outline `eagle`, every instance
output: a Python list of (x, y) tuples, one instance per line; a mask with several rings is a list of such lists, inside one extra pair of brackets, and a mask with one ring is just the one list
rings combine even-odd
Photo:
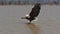
[(40, 13), (41, 5), (42, 4), (38, 3), (36, 4), (35, 4), (30, 13), (31, 14), (24, 16), (26, 17), (21, 17), (21, 19), (25, 19), (29, 20), (29, 24), (34, 20), (38, 19), (36, 18), (39, 14)]

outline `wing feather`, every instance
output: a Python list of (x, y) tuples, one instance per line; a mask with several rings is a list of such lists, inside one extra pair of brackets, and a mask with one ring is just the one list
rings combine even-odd
[(33, 8), (32, 9), (32, 10), (29, 15), (31, 17), (37, 17), (40, 12), (40, 7), (36, 7), (38, 8), (35, 7)]

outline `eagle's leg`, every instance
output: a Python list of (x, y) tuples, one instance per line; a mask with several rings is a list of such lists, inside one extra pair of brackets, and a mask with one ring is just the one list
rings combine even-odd
[(31, 24), (32, 22), (32, 20), (28, 20), (28, 23), (26, 24)]
[(31, 21), (33, 21), (28, 19), (30, 18), (22, 17), (20, 18), (23, 19), (27, 19), (28, 21), (27, 20), (28, 23), (26, 24), (31, 24)]
[(34, 19), (35, 21), (35, 18), (33, 17), (31, 18), (30, 18), (28, 23), (31, 24)]

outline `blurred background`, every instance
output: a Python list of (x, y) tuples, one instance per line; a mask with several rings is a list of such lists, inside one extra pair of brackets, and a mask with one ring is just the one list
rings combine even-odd
[[(37, 3), (41, 3), (42, 4), (41, 9), (41, 11), (38, 17), (38, 21), (34, 22), (33, 23), (37, 25), (39, 28), (37, 28), (41, 30), (37, 33), (40, 34), (40, 33), (43, 34), (60, 34), (60, 5), (59, 7), (60, 3), (60, 0), (0, 0), (0, 34), (32, 34), (32, 33), (31, 29), (24, 23), (27, 23), (27, 20), (24, 20), (20, 18), (23, 17), (27, 14), (29, 14), (32, 9), (33, 5), (33, 4)], [(50, 7), (50, 5), (51, 5), (51, 6)], [(57, 6), (56, 7), (56, 5), (57, 5)], [(34, 25), (34, 27), (35, 27), (35, 26)]]
[(49, 4), (50, 5), (60, 5), (60, 0), (0, 0), (0, 5), (26, 5), (27, 4), (28, 5), (37, 3), (41, 3), (43, 5)]

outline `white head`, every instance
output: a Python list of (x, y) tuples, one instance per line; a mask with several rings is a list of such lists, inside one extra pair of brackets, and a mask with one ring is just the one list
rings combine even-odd
[(30, 17), (27, 13), (25, 16), (29, 18)]
[(28, 17), (29, 15), (28, 14), (24, 15)]

